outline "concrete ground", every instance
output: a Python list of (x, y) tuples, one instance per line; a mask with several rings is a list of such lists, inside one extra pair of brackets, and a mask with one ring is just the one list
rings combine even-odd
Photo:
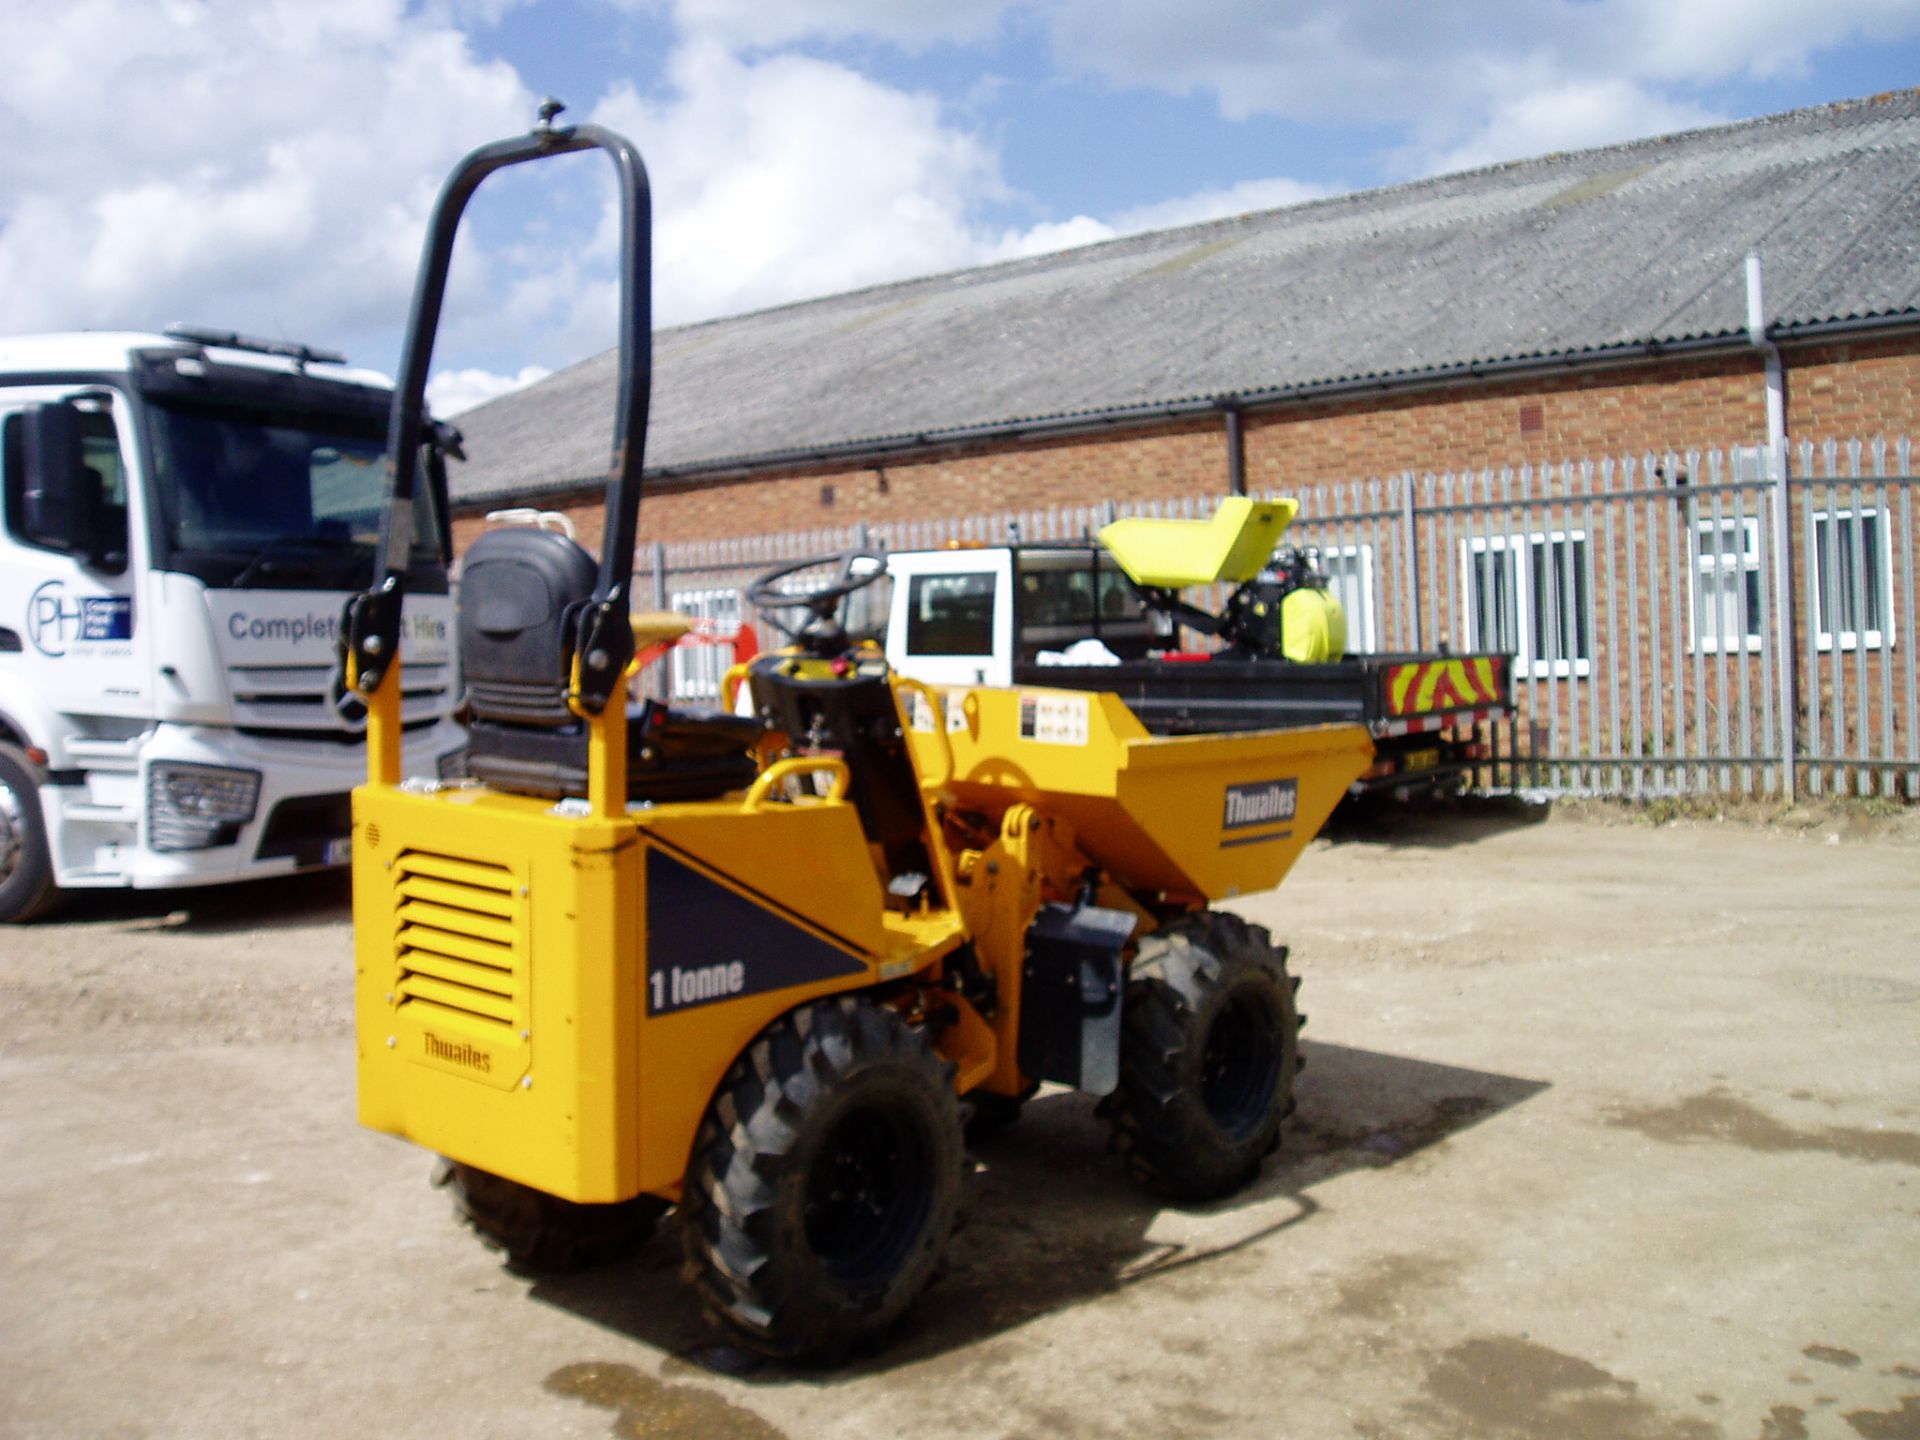
[(10, 1437), (489, 1436), (812, 1437), (1470, 1436), (1664, 1440), (1920, 1437), (1920, 836), (1905, 822), (1863, 836), (1845, 817), (1801, 817), (1802, 828), (1687, 822), (1664, 826), (1480, 812), (1315, 844), (1283, 889), (1243, 907), (1292, 943), (1311, 1043), (1287, 1146), (1249, 1192), (1204, 1210), (1161, 1209), (1124, 1180), (1085, 1099), (1050, 1093), (978, 1157), (950, 1269), (888, 1348), (838, 1372), (739, 1368), (702, 1325), (664, 1236), (626, 1264), (564, 1280), (517, 1277), (455, 1225), (419, 1151), (355, 1127), (345, 888), (335, 876), (189, 895), (94, 898), (49, 924), (0, 933), (0, 1435)]

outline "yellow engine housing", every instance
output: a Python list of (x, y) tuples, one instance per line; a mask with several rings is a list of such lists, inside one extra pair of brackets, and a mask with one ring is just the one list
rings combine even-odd
[[(360, 1118), (364, 1124), (569, 1200), (594, 1203), (676, 1192), (701, 1115), (731, 1064), (758, 1031), (796, 1004), (928, 966), (960, 940), (957, 918), (888, 912), (852, 806), (841, 802), (759, 805), (739, 798), (654, 806), (604, 820), (578, 813), (580, 806), (463, 787), (430, 792), (370, 785), (354, 795), (354, 901)], [(782, 965), (742, 948), (773, 936)], [(754, 991), (753, 976), (784, 982)]]

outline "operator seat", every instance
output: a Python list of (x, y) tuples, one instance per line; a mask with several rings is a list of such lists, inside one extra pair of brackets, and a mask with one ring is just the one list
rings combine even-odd
[[(574, 615), (592, 598), (598, 570), (588, 553), (565, 534), (516, 526), (483, 533), (471, 546), (461, 568), (457, 636), (470, 710), (468, 764), (473, 775), (495, 789), (552, 798), (585, 797), (587, 787), (588, 727), (568, 708), (568, 637)], [(628, 799), (658, 801), (709, 798), (749, 785), (759, 769), (752, 749), (762, 730), (758, 721), (703, 707), (666, 705), (652, 701), (628, 708)]]

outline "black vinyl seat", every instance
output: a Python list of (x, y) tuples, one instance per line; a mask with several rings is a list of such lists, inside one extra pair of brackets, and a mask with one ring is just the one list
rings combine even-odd
[[(579, 544), (556, 532), (516, 527), (485, 532), (471, 546), (463, 564), (459, 590), (458, 639), (470, 710), (468, 765), (472, 775), (496, 789), (551, 798), (586, 795), (588, 727), (567, 706), (567, 635), (572, 616), (592, 595), (598, 571)], [(670, 706), (651, 701), (627, 708), (628, 797), (632, 800), (682, 800), (713, 797), (749, 785), (759, 770), (754, 748), (763, 728), (756, 720), (705, 707)]]

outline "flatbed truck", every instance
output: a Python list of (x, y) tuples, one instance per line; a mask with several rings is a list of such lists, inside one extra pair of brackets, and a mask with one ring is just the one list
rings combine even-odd
[[(1217, 650), (1190, 649), (1184, 628), (1211, 623), (1206, 613), (1173, 598), (1173, 592), (1191, 584), (1256, 584), (1292, 511), (1292, 502), (1227, 501), (1216, 520), (1191, 524), (1245, 532), (1223, 542), (1220, 570), (1156, 574), (1150, 557), (1137, 560), (1126, 550), (1126, 520), (1107, 528), (1099, 541), (964, 547), (890, 552), (883, 559), (892, 582), (882, 621), (874, 617), (889, 661), (901, 674), (946, 687), (1046, 687), (1108, 692), (1119, 696), (1152, 734), (1189, 735), (1334, 723), (1363, 725), (1375, 739), (1375, 762), (1350, 786), (1350, 795), (1410, 795), (1458, 787), (1491, 758), (1494, 732), (1513, 717), (1512, 657), (1498, 652), (1449, 650), (1356, 654), (1302, 661), (1281, 654), (1276, 626), (1271, 645), (1231, 635)], [(1099, 663), (1075, 663), (1092, 650)]]

